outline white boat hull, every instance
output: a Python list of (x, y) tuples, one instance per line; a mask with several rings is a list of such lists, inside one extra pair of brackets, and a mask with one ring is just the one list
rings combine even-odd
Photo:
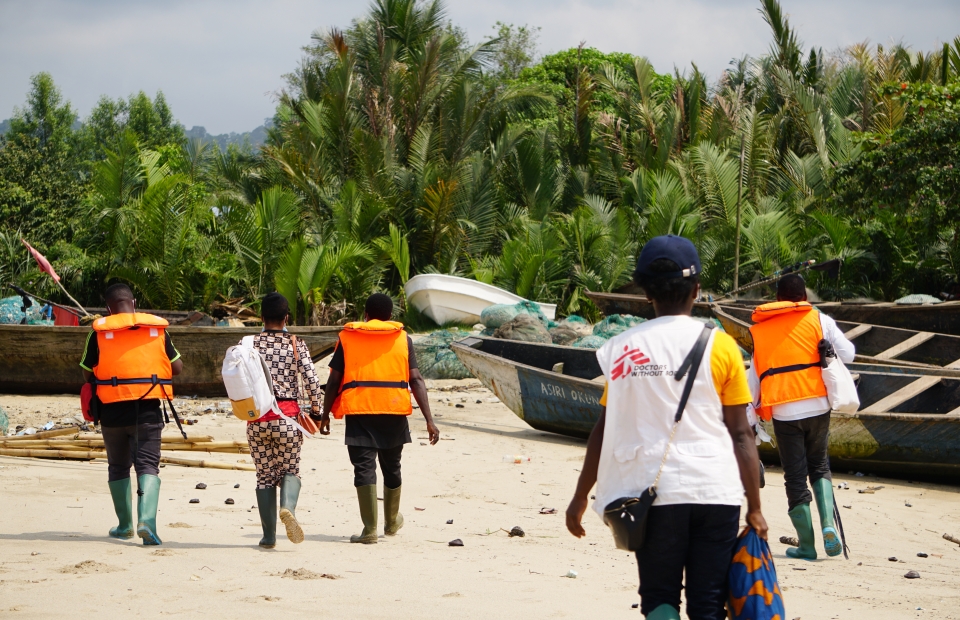
[[(515, 304), (525, 300), (523, 298), (497, 287), (470, 279), (441, 274), (422, 274), (409, 279), (404, 288), (408, 302), (439, 325), (454, 323), (472, 325), (480, 322), (480, 316), (484, 309), (495, 304)], [(545, 316), (552, 320), (556, 315), (556, 305), (537, 302)]]

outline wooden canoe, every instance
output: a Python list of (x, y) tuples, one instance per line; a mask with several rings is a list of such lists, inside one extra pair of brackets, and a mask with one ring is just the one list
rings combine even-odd
[[(0, 325), (0, 349), (4, 352), (0, 359), (0, 393), (17, 394), (79, 394), (82, 378), (79, 364), (90, 328), (79, 327)], [(226, 349), (238, 343), (243, 336), (258, 333), (261, 328), (197, 327), (172, 327), (168, 328), (175, 346), (181, 354), (184, 365), (183, 373), (174, 379), (175, 393), (181, 395), (221, 396), (225, 394), (220, 372)], [(341, 327), (291, 327), (290, 331), (302, 339), (308, 346), (314, 361), (330, 353), (336, 343)]]
[[(960, 300), (935, 304), (918, 304), (904, 305), (893, 303), (815, 302), (818, 308), (838, 321), (867, 324), (911, 330), (960, 336)], [(645, 296), (617, 293), (603, 293), (586, 291), (586, 295), (605, 315), (616, 314), (628, 314), (650, 319), (655, 317), (651, 302)], [(724, 300), (717, 303), (722, 305), (750, 309), (766, 301), (757, 300)], [(710, 316), (710, 302), (695, 303), (693, 315), (705, 317)]]
[[(960, 378), (930, 375), (920, 369), (854, 363), (850, 368), (859, 375), (858, 389), (862, 410), (855, 414), (832, 414), (829, 449), (833, 468), (843, 471), (859, 471), (898, 474), (960, 475)], [(475, 337), (455, 342), (452, 347), (459, 358), (483, 384), (494, 392), (503, 403), (533, 428), (579, 438), (587, 437), (599, 416), (603, 384), (592, 380), (601, 374), (594, 350)], [(778, 456), (773, 446), (763, 443), (760, 454), (766, 461), (776, 461)], [(773, 437), (772, 425), (765, 425)]]

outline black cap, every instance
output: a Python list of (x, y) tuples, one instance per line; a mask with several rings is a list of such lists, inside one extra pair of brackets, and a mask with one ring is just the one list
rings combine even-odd
[[(702, 268), (698, 253), (693, 243), (686, 238), (673, 235), (664, 235), (649, 240), (644, 246), (640, 254), (636, 270), (636, 274), (651, 278), (665, 279), (684, 278), (699, 274)], [(673, 261), (680, 267), (680, 271), (663, 273), (651, 272), (649, 268), (653, 262), (662, 259), (667, 259)]]

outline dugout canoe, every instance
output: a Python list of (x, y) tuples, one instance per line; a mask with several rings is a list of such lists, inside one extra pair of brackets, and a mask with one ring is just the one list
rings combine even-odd
[[(408, 302), (439, 325), (455, 323), (471, 325), (479, 323), (482, 311), (488, 307), (497, 304), (515, 304), (526, 300), (521, 297), (492, 285), (466, 278), (444, 274), (421, 274), (409, 279), (404, 287)], [(537, 302), (547, 319), (554, 319), (556, 314), (556, 305)]]
[[(960, 378), (927, 374), (924, 369), (855, 363), (849, 367), (857, 374), (861, 411), (855, 414), (832, 414), (829, 449), (833, 468), (842, 471), (862, 471), (903, 475), (918, 474), (960, 476)], [(593, 380), (602, 374), (593, 350), (479, 337), (471, 337), (452, 344), (452, 349), (467, 368), (511, 410), (533, 428), (577, 438), (587, 438), (599, 416), (603, 384)], [(775, 447), (765, 443), (760, 448), (763, 460), (776, 461), (778, 457)], [(765, 425), (774, 438), (772, 425)]]
[[(90, 328), (80, 327), (0, 325), (0, 348), (4, 353), (0, 358), (0, 393), (15, 394), (78, 394), (82, 383), (81, 370), (78, 366)], [(183, 373), (174, 378), (175, 393), (179, 395), (226, 396), (220, 373), (226, 349), (238, 343), (243, 336), (259, 333), (261, 328), (201, 327), (181, 327), (171, 326), (168, 331), (184, 362)], [(341, 327), (290, 327), (290, 332), (295, 334), (307, 344), (315, 361), (332, 352)]]
[[(892, 302), (814, 302), (816, 307), (836, 320), (851, 323), (860, 323), (918, 331), (960, 336), (960, 301), (949, 301), (936, 304), (899, 304)], [(640, 295), (616, 293), (604, 293), (585, 291), (586, 296), (606, 315), (615, 314), (629, 314), (649, 319), (654, 317), (652, 303), (645, 297)], [(746, 309), (768, 302), (762, 300), (723, 300), (713, 303)], [(694, 316), (710, 316), (710, 302), (695, 303)]]

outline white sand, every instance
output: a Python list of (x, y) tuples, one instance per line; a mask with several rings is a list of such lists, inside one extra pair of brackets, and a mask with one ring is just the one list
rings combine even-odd
[[(493, 395), (467, 380), (455, 391), (431, 391), (433, 407), (444, 440), (434, 447), (425, 445), (425, 425), (417, 413), (410, 421), (414, 442), (404, 450), (402, 511), (407, 523), (398, 536), (370, 546), (348, 544), (349, 537), (361, 529), (341, 422), (334, 422), (332, 437), (307, 442), (303, 454), (303, 488), (298, 512), (307, 540), (296, 547), (282, 536), (275, 551), (259, 550), (260, 526), (255, 504), (253, 473), (166, 466), (161, 472), (160, 549), (108, 538), (105, 532), (116, 523), (106, 482), (106, 464), (0, 458), (0, 616), (14, 618), (161, 616), (240, 618), (269, 613), (271, 617), (378, 618), (639, 618), (635, 558), (614, 549), (608, 532), (591, 510), (586, 517), (587, 539), (576, 540), (565, 531), (563, 517), (584, 454), (584, 442), (532, 430), (501, 404), (487, 402)], [(778, 536), (791, 533), (780, 473), (771, 470), (762, 497), (789, 618), (960, 618), (960, 547), (940, 538), (944, 531), (960, 535), (960, 505), (957, 487), (838, 475), (851, 489), (837, 492), (853, 558), (806, 562), (787, 559)], [(39, 423), (77, 413), (75, 397), (0, 397), (14, 423)], [(231, 417), (206, 415), (188, 431), (228, 440), (243, 440), (243, 423)], [(277, 576), (290, 569), (337, 577), (302, 580)], [(520, 465), (501, 462), (504, 454), (530, 455), (532, 462)], [(510, 538), (504, 530), (519, 525), (527, 532), (525, 538)], [(229, 463), (250, 457), (220, 454), (212, 457)], [(885, 487), (872, 495), (856, 492), (869, 485)], [(904, 579), (907, 570), (919, 571), (921, 580)], [(541, 507), (557, 508), (556, 515), (539, 515)], [(463, 539), (463, 548), (448, 547), (448, 540)], [(579, 572), (575, 580), (563, 576), (571, 569)], [(202, 480), (209, 488), (194, 490)]]

